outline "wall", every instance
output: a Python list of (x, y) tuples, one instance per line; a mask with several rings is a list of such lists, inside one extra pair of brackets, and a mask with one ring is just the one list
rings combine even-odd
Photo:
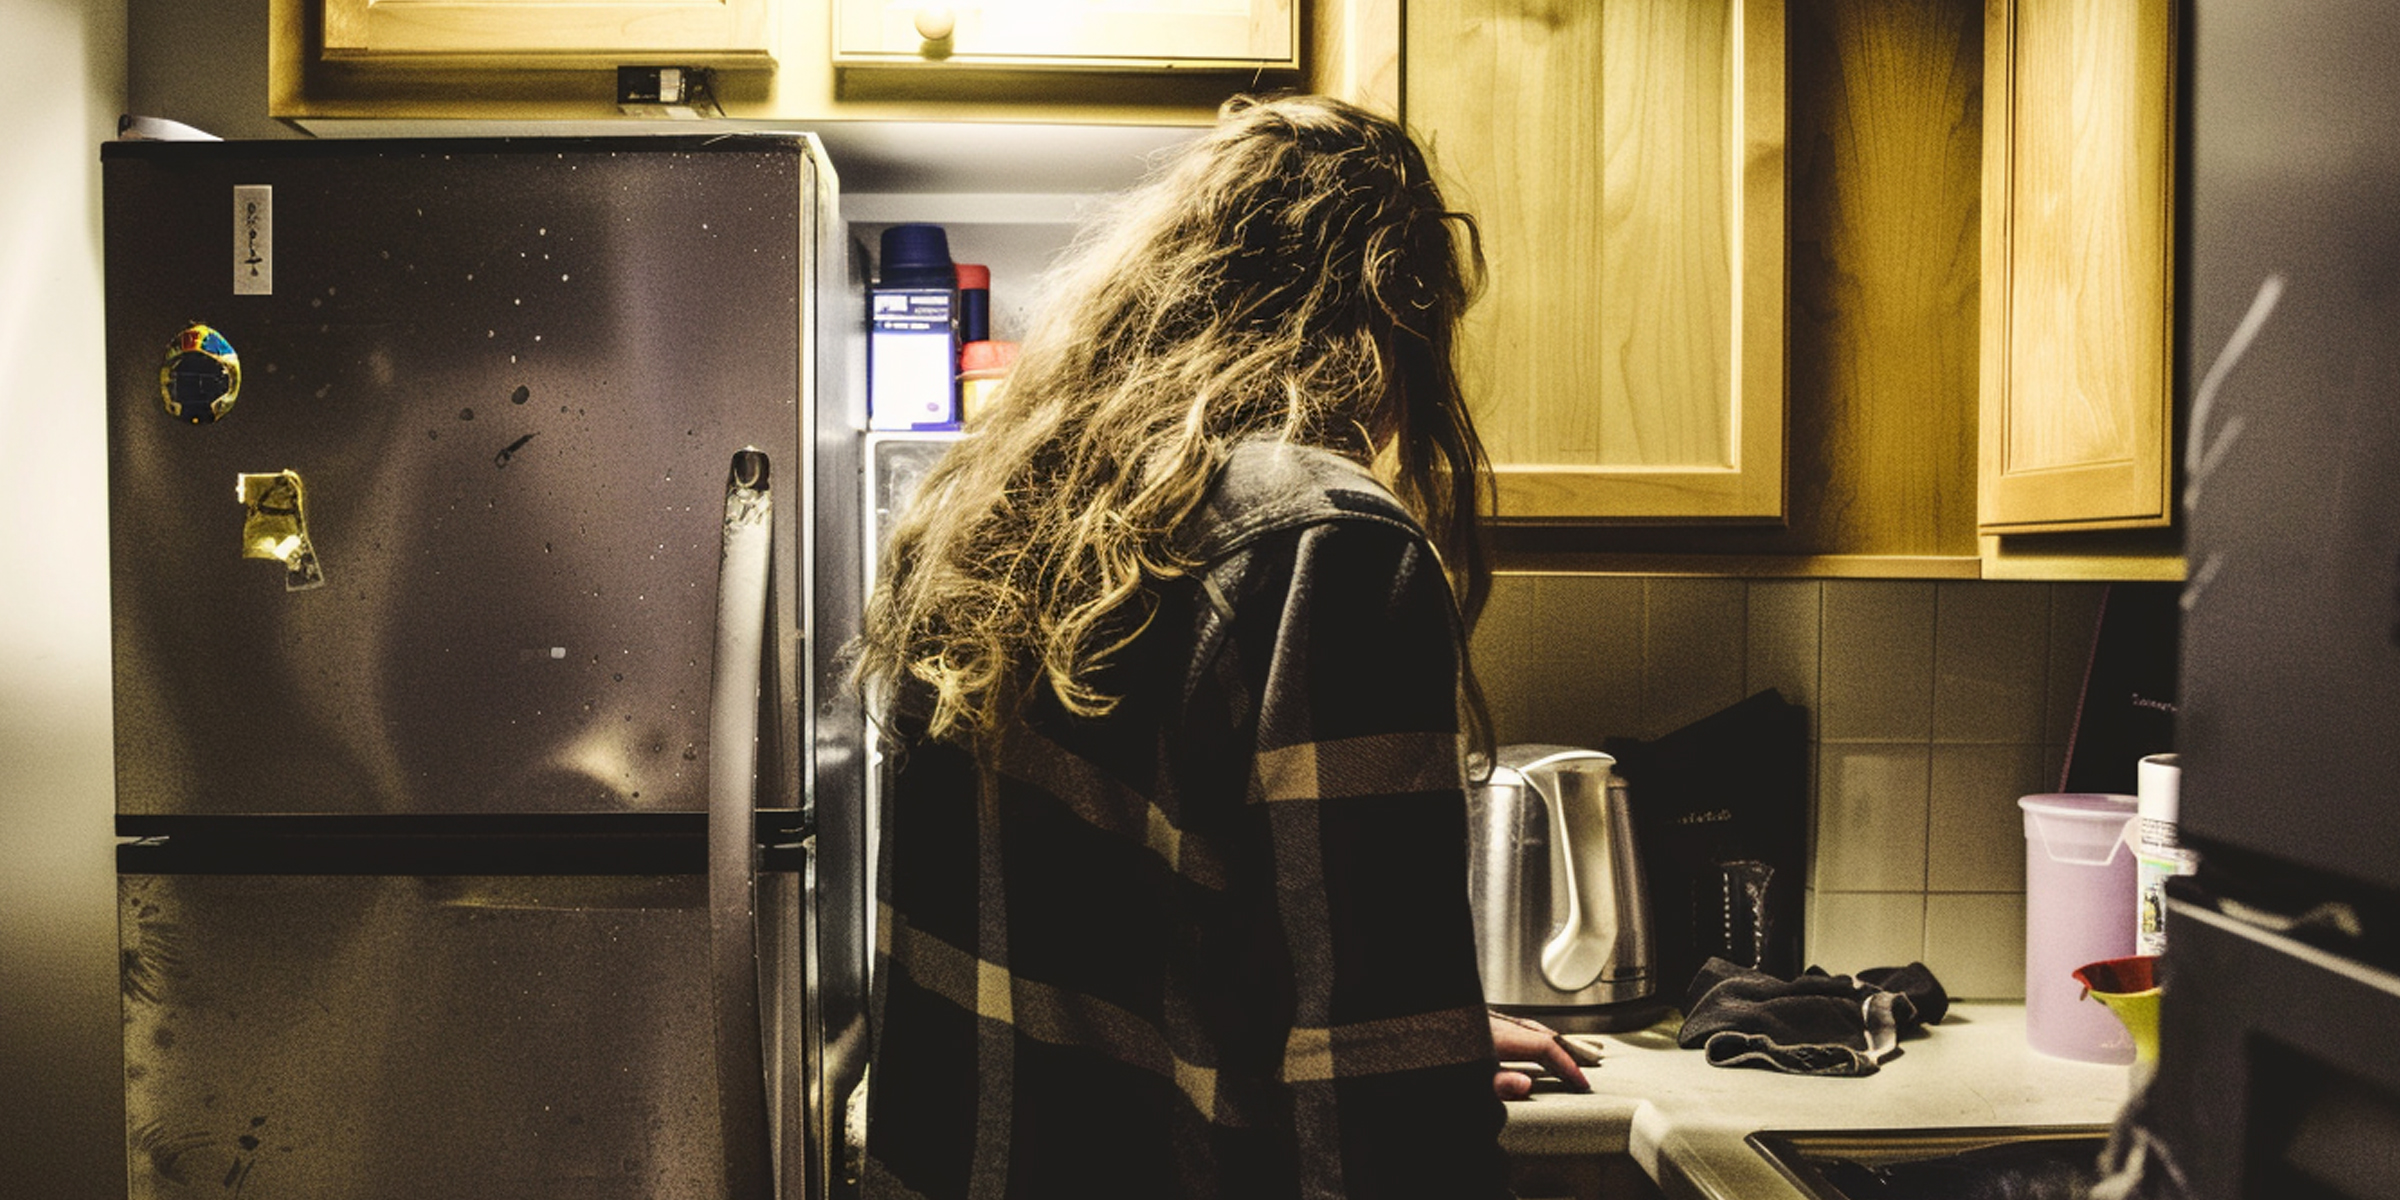
[(0, 557), (10, 581), (0, 592), (0, 1081), (0, 1192), (56, 1200), (123, 1195), (123, 1119), (116, 989), (105, 518), (101, 412), (102, 364), (97, 144), (111, 137), (124, 102), (126, 33), (123, 5), (73, 0), (11, 0), (6, 23), (19, 67), (0, 76), (0, 109), (11, 116), (0, 169), (0, 355), (12, 377), (0, 393), (0, 478), (7, 486), (12, 511), (0, 524)]
[(0, 524), (0, 555), (13, 585), (0, 591), (0, 912), (0, 1103), (0, 1191), (48, 1200), (122, 1197), (126, 1187), (117, 987), (105, 487), (98, 145), (114, 136), (116, 116), (129, 110), (196, 121), (226, 136), (290, 136), (292, 131), (265, 116), (264, 9), (258, 4), (9, 0), (8, 29), (19, 60), (42, 68), (9, 72), (0, 84), (0, 109), (12, 117), (0, 179), (0, 358), (11, 364), (11, 385), (0, 389), (0, 477), (10, 488), (16, 514)]
[(2022, 998), (2024, 851), (2016, 797), (2056, 789), (2102, 592), (2099, 585), (1968, 581), (1762, 580), (1616, 576), (1514, 575), (1499, 578), (1472, 647), (1500, 741), (1594, 745), (1609, 736), (1657, 737), (1767, 687), (1809, 710), (1813, 759), (1807, 958), (1835, 973), (1923, 960), (1957, 997)]
[(268, 116), (267, 6), (255, 0), (241, 3), (213, 0), (123, 0), (129, 19), (125, 86), (129, 111), (181, 121), (227, 139), (297, 136), (294, 130)]

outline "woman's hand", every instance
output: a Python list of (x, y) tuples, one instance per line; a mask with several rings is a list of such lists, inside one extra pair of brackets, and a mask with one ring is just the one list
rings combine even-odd
[[(1537, 1063), (1573, 1091), (1590, 1091), (1590, 1086), (1582, 1071), (1582, 1065), (1599, 1065), (1598, 1054), (1569, 1041), (1542, 1023), (1493, 1011), (1489, 1015), (1496, 1058), (1502, 1063), (1530, 1061)], [(1503, 1067), (1495, 1072), (1493, 1084), (1495, 1094), (1502, 1100), (1522, 1099), (1531, 1094), (1534, 1083), (1532, 1075)]]

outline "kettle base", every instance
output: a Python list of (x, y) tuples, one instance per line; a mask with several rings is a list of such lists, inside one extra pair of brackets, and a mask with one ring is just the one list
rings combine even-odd
[(1560, 1033), (1619, 1033), (1646, 1028), (1667, 1014), (1671, 1006), (1662, 998), (1652, 996), (1598, 1005), (1568, 1006), (1493, 1004), (1489, 1006), (1493, 1011), (1535, 1020)]

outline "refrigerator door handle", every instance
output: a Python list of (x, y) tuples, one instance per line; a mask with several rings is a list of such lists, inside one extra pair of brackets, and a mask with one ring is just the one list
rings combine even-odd
[(716, 1075), (728, 1196), (735, 1200), (766, 1200), (773, 1180), (755, 918), (759, 850), (755, 830), (760, 692), (772, 565), (772, 509), (767, 455), (752, 446), (733, 454), (725, 495), (709, 731), (708, 784), (708, 873), (711, 981)]

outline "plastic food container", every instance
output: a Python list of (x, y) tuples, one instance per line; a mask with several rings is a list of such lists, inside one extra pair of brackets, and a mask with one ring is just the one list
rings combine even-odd
[(2027, 848), (2026, 909), (2026, 1023), (2028, 1043), (2035, 1051), (2056, 1057), (2096, 1063), (2132, 1063), (2136, 1046), (2124, 1025), (2106, 1008), (2082, 1000), (2083, 986), (2073, 973), (2084, 964), (2134, 955), (2135, 854), (2128, 833), (2138, 811), (2135, 796), (2062, 792), (2021, 797)]

